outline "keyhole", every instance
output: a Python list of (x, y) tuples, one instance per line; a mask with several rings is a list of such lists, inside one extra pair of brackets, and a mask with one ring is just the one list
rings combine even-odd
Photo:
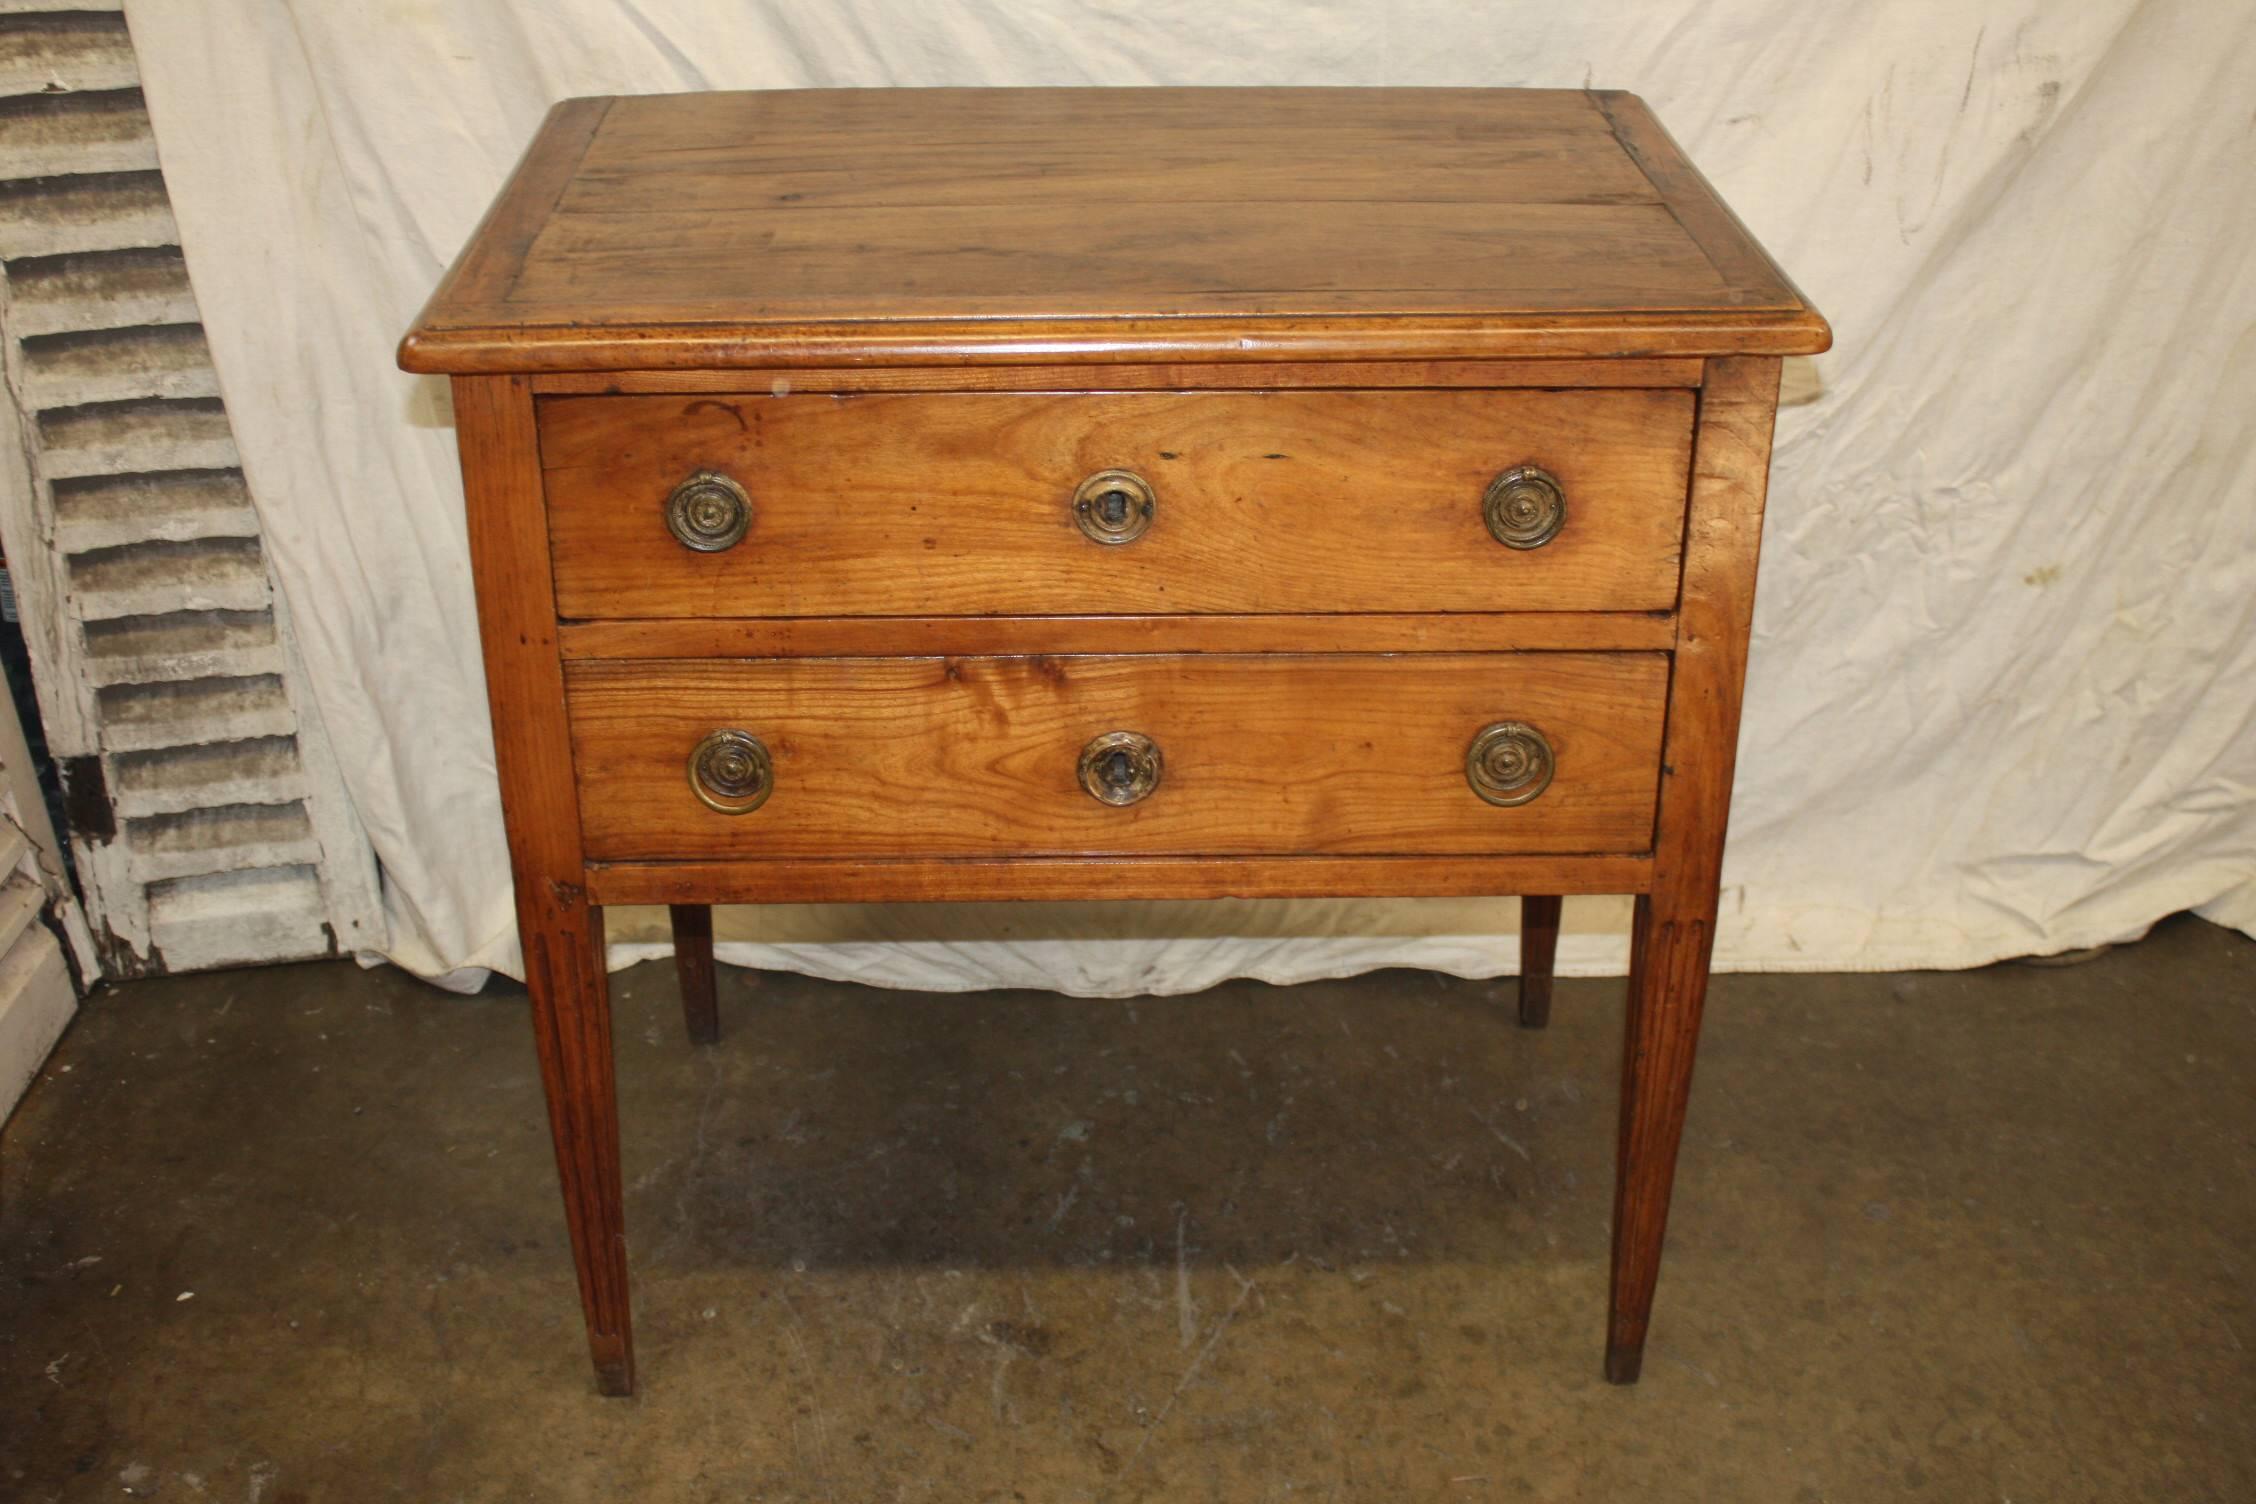
[(1103, 775), (1106, 782), (1116, 789), (1128, 787), (1134, 778), (1130, 759), (1124, 751), (1116, 750), (1108, 755), (1105, 761)]
[(1156, 501), (1151, 489), (1131, 472), (1107, 470), (1088, 476), (1073, 492), (1071, 504), (1073, 522), (1087, 538), (1100, 544), (1125, 544), (1139, 537), (1152, 523)]

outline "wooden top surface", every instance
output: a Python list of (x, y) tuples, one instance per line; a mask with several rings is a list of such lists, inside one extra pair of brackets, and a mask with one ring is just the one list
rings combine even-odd
[(1619, 92), (1432, 89), (1076, 89), (832, 90), (579, 99), (559, 104), (399, 351), (406, 369), (461, 373), (995, 360), (1396, 359), (1815, 353), (1831, 342), (1827, 327), (1689, 164), (1639, 99)]

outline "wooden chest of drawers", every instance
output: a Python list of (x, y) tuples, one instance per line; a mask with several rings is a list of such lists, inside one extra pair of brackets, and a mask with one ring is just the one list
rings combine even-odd
[(505, 817), (550, 1114), (599, 1387), (624, 1394), (633, 1378), (601, 904), (672, 904), (691, 1036), (715, 1037), (709, 903), (770, 901), (1517, 893), (1525, 897), (1521, 1022), (1544, 1022), (1561, 894), (1635, 892), (1606, 1374), (1634, 1380), (1644, 1346), (1711, 947), (1780, 356), (1824, 349), (1829, 332), (1632, 96), (1542, 90), (1156, 90), (821, 91), (580, 100), (560, 105), (400, 351), (407, 369), (452, 374)]

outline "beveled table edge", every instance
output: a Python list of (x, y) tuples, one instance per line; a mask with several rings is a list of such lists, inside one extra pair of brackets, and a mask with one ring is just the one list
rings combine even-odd
[(1831, 331), (1823, 318), (1805, 306), (1734, 311), (1726, 315), (1510, 314), (1438, 322), (1390, 314), (1302, 320), (1201, 317), (1064, 322), (910, 321), (814, 324), (670, 323), (600, 329), (565, 325), (419, 325), (400, 341), (400, 367), (419, 374), (544, 374), (597, 371), (986, 364), (1443, 360), (1626, 359), (1817, 354), (1831, 347)]

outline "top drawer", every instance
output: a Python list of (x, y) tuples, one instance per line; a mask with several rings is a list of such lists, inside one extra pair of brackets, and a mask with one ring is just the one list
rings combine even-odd
[[(539, 421), (558, 609), (565, 618), (1661, 610), (1675, 605), (1694, 401), (1687, 390), (1595, 390), (552, 397), (540, 400)], [(669, 507), (675, 491), (701, 474), (726, 480)], [(1543, 476), (1563, 499), (1555, 534), (1543, 539), (1551, 500)], [(1526, 466), (1542, 474), (1512, 486), (1499, 478)]]

